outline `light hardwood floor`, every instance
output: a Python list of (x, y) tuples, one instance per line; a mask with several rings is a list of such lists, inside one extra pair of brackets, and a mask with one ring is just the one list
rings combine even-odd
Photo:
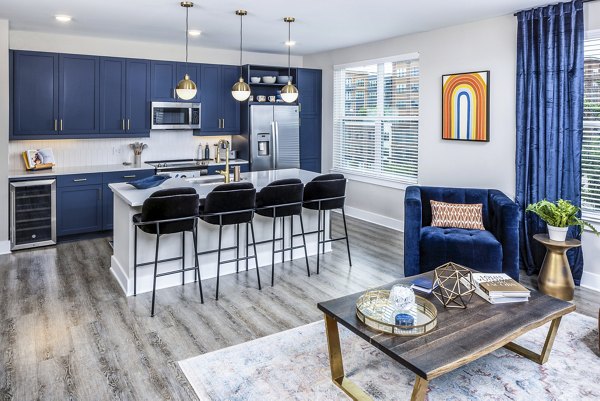
[[(402, 276), (402, 234), (349, 218), (349, 225), (353, 267), (348, 266), (344, 242), (335, 243), (333, 252), (322, 257), (321, 274), (307, 277), (303, 260), (276, 265), (275, 287), (270, 287), (270, 268), (261, 268), (263, 291), (258, 291), (254, 272), (225, 276), (221, 279), (220, 300), (214, 301), (215, 279), (203, 281), (205, 304), (200, 305), (198, 286), (188, 285), (157, 291), (157, 316), (149, 318), (150, 294), (126, 298), (109, 272), (111, 250), (105, 238), (60, 244), (52, 248), (23, 251), (0, 257), (0, 399), (5, 400), (160, 400), (197, 400), (196, 396), (178, 367), (177, 361), (309, 323), (322, 319), (315, 303), (384, 284)], [(599, 293), (577, 288), (576, 303), (580, 311), (596, 317)], [(336, 215), (333, 224), (334, 233), (341, 231), (340, 220)], [(311, 257), (311, 271), (316, 269), (316, 257)]]

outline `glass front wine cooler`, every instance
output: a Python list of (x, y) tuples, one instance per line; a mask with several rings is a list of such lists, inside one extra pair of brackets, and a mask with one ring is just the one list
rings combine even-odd
[(11, 218), (10, 230), (11, 238), (11, 249), (15, 250), (56, 244), (56, 179), (45, 180), (10, 182)]

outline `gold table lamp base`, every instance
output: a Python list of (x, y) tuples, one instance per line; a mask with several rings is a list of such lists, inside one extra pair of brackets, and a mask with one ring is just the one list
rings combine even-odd
[(547, 250), (541, 269), (538, 276), (538, 287), (541, 292), (548, 295), (567, 301), (573, 300), (575, 286), (566, 253), (569, 249), (581, 246), (581, 241), (574, 239), (569, 239), (563, 242), (550, 240), (547, 234), (536, 234), (533, 238), (544, 245)]

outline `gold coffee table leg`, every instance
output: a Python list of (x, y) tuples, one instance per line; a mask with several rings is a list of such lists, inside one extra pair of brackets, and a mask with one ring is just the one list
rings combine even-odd
[(544, 345), (540, 354), (538, 354), (524, 347), (517, 344), (511, 342), (505, 345), (504, 347), (539, 364), (543, 364), (547, 362), (550, 353), (556, 336), (559, 325), (560, 325), (561, 317), (553, 319), (548, 333)]
[[(341, 346), (339, 336), (338, 323), (326, 314), (324, 315), (325, 323), (332, 381), (352, 399), (356, 401), (372, 401), (372, 398), (357, 385), (344, 376), (343, 360), (341, 350)], [(417, 376), (411, 398), (411, 401), (420, 401), (424, 400), (428, 386), (428, 381)]]

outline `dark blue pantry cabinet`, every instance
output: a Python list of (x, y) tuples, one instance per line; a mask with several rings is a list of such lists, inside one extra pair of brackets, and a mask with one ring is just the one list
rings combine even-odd
[(315, 69), (299, 68), (297, 71), (297, 82), (299, 94), (300, 122), (300, 165), (302, 169), (317, 172), (321, 172), (321, 133), (322, 79), (322, 71)]

